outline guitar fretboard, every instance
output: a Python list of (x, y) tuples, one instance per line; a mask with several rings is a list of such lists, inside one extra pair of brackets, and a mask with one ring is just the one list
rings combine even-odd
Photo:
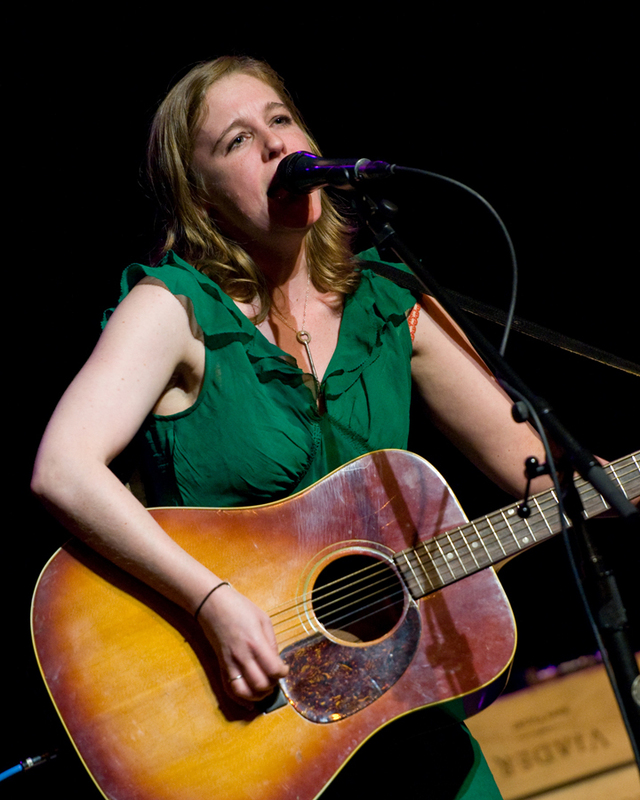
[[(515, 503), (489, 515), (435, 536), (416, 547), (397, 553), (394, 559), (413, 597), (417, 599), (532, 546), (557, 534), (562, 530), (556, 493), (552, 488), (529, 498), (530, 516), (522, 519), (517, 512), (519, 503)], [(605, 466), (607, 473), (629, 499), (640, 496), (640, 451)], [(586, 519), (599, 515), (610, 507), (603, 497), (588, 483), (580, 478), (575, 481), (584, 509)]]

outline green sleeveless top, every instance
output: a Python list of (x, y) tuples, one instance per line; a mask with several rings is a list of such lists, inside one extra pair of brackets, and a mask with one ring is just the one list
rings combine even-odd
[[(311, 378), (300, 370), (293, 358), (269, 342), (217, 284), (170, 251), (156, 268), (134, 263), (123, 272), (121, 300), (144, 276), (154, 278), (186, 303), (203, 335), (206, 351), (204, 383), (196, 403), (186, 411), (168, 416), (150, 415), (142, 427), (142, 472), (149, 502), (154, 505), (239, 506), (259, 504), (286, 497), (310, 485), (343, 464), (367, 452), (383, 448), (407, 448), (411, 383), (410, 366), (412, 343), (406, 316), (416, 302), (411, 292), (364, 268), (356, 292), (346, 297), (337, 347), (320, 386), (326, 411), (318, 411)], [(361, 254), (364, 259), (378, 260), (375, 250)]]

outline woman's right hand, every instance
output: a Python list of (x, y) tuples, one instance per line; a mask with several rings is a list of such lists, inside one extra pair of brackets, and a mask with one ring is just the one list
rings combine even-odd
[(198, 615), (198, 621), (217, 655), (225, 689), (232, 699), (245, 704), (260, 700), (269, 695), (279, 680), (287, 675), (289, 669), (279, 656), (274, 630), (268, 615), (230, 585), (222, 585), (207, 598)]

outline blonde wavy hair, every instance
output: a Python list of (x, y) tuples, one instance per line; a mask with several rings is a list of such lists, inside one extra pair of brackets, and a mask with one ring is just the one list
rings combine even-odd
[[(260, 322), (267, 316), (271, 303), (269, 287), (263, 274), (245, 250), (222, 233), (205, 208), (203, 181), (192, 163), (194, 141), (204, 117), (206, 93), (215, 82), (238, 71), (259, 79), (274, 90), (308, 138), (311, 152), (320, 152), (278, 74), (267, 63), (246, 57), (226, 56), (196, 66), (173, 87), (156, 112), (150, 134), (147, 159), (147, 171), (151, 187), (159, 206), (161, 231), (160, 256), (173, 249), (194, 266), (217, 282), (228, 295), (240, 302), (259, 302), (255, 321)], [(307, 234), (305, 244), (311, 278), (318, 291), (353, 292), (359, 277), (354, 270), (350, 245), (352, 229), (322, 189), (322, 215)]]

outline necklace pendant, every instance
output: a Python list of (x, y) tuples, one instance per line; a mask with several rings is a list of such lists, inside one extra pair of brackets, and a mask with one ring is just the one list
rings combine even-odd
[(300, 331), (296, 331), (296, 338), (298, 342), (306, 347), (311, 341), (311, 335), (307, 331), (303, 330), (298, 330)]
[[(303, 340), (301, 343), (304, 345), (311, 370), (316, 386), (319, 387), (319, 382), (318, 377), (309, 346), (310, 336), (308, 340)], [(304, 334), (304, 331), (300, 332)]]

